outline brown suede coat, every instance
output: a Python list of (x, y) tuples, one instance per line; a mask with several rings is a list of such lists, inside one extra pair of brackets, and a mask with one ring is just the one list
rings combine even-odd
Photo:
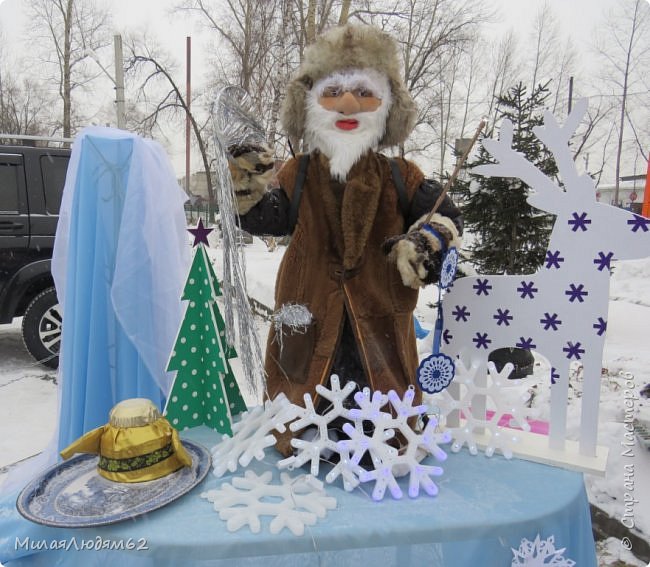
[[(282, 353), (279, 339), (273, 325), (268, 338), (266, 364), (268, 394), (271, 399), (283, 391), (292, 402), (302, 404), (305, 392), (315, 396), (315, 385), (326, 383), (347, 310), (371, 388), (386, 392), (392, 389), (402, 395), (409, 385), (414, 384), (418, 362), (412, 314), (416, 304), (418, 291), (403, 286), (398, 270), (388, 260), (380, 248), (385, 239), (405, 232), (404, 219), (399, 207), (397, 191), (393, 184), (388, 158), (370, 151), (352, 169), (345, 184), (330, 179), (327, 158), (316, 151), (311, 157), (301, 199), (297, 225), (278, 272), (275, 293), (276, 310), (287, 304), (304, 304), (313, 314), (315, 323), (306, 335), (282, 336)], [(399, 159), (400, 168), (410, 200), (422, 181), (424, 175), (414, 164)], [(291, 199), (299, 160), (291, 159), (278, 175), (281, 186)], [(280, 360), (287, 353), (292, 359), (286, 364)]]

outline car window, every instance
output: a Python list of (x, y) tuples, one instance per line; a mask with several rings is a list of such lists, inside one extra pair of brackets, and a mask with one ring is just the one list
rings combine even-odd
[(41, 167), (45, 196), (46, 211), (50, 214), (58, 214), (62, 197), (63, 190), (69, 158), (66, 156), (59, 156), (45, 155), (41, 157)]
[(19, 164), (14, 162), (12, 163), (5, 161), (0, 157), (0, 214), (7, 213), (17, 214), (19, 210), (19, 179), (18, 177), (20, 170)]

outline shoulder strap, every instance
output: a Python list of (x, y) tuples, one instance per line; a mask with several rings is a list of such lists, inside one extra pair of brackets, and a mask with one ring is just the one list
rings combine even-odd
[(410, 206), (404, 181), (400, 171), (398, 163), (396, 159), (393, 158), (389, 160), (391, 168), (393, 182), (397, 190), (399, 203), (405, 222), (408, 218), (410, 210)]
[(294, 190), (292, 195), (289, 218), (289, 228), (291, 234), (294, 231), (297, 221), (300, 202), (303, 188), (306, 177), (310, 156), (308, 153), (300, 155), (299, 162), (298, 172), (295, 179)]

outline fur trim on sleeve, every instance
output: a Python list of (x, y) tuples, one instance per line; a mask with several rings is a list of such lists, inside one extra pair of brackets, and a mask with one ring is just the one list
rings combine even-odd
[[(462, 244), (462, 239), (455, 224), (450, 218), (438, 213), (434, 213), (428, 223), (431, 227), (442, 235), (446, 241), (447, 247), (455, 247), (459, 250)], [(440, 241), (432, 234), (425, 230), (423, 232), (426, 237), (431, 249), (435, 251), (441, 250)], [(409, 232), (420, 229), (426, 220), (427, 214), (418, 219), (409, 229)]]

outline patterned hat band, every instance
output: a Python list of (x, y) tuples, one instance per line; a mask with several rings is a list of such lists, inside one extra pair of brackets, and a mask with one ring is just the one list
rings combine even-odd
[(60, 453), (65, 460), (75, 453), (96, 453), (100, 456), (97, 468), (98, 473), (106, 479), (118, 482), (140, 482), (154, 480), (167, 475), (185, 466), (192, 466), (191, 458), (182, 445), (177, 432), (161, 414), (150, 400), (142, 399), (130, 399), (119, 403), (111, 410), (109, 423), (85, 434)]

